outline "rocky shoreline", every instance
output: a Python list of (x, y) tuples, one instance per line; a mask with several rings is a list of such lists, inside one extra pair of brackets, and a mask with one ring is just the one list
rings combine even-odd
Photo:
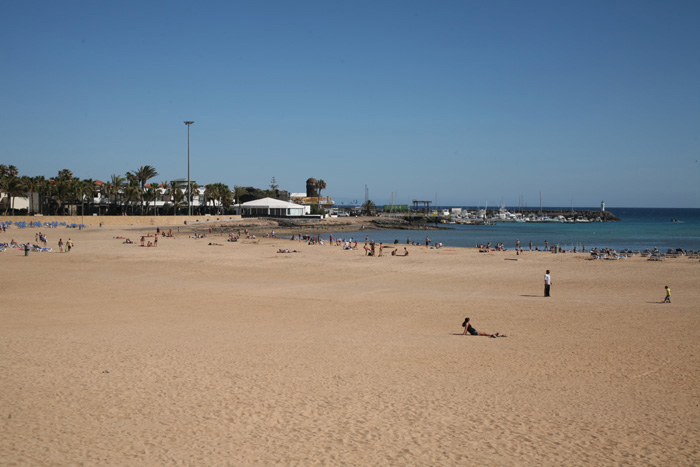
[(363, 230), (438, 230), (446, 227), (439, 227), (434, 224), (427, 224), (423, 222), (413, 222), (406, 218), (400, 217), (350, 217), (352, 218), (312, 219), (291, 218), (269, 219), (242, 219), (235, 222), (211, 222), (204, 224), (188, 226), (193, 232), (201, 232), (209, 229), (227, 232), (236, 232), (240, 230), (247, 230), (256, 235), (263, 235), (274, 231), (276, 235), (308, 234), (334, 232), (347, 232)]

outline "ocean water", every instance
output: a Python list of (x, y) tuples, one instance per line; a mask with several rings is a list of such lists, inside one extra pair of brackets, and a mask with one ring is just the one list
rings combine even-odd
[[(507, 249), (515, 248), (515, 243), (518, 238), (524, 250), (528, 250), (530, 241), (542, 251), (546, 240), (550, 246), (557, 244), (566, 249), (585, 246), (587, 251), (594, 247), (601, 248), (609, 247), (619, 250), (626, 248), (636, 250), (651, 249), (655, 247), (664, 252), (668, 249), (700, 250), (700, 209), (662, 208), (617, 208), (611, 207), (606, 209), (622, 219), (618, 222), (592, 223), (498, 223), (494, 225), (449, 225), (436, 231), (416, 230), (373, 230), (338, 233), (333, 237), (358, 239), (362, 243), (366, 237), (377, 242), (392, 243), (396, 240), (405, 245), (407, 239), (424, 243), (426, 235), (433, 242), (442, 242), (445, 246), (472, 247), (481, 244), (502, 242)], [(572, 208), (545, 208), (549, 210), (569, 210)], [(575, 208), (575, 210), (597, 210), (594, 208)], [(671, 222), (675, 218), (679, 222)]]

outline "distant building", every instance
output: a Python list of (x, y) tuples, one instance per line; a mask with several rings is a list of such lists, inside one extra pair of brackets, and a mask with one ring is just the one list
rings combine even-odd
[(300, 217), (310, 213), (310, 206), (305, 206), (290, 202), (271, 198), (265, 198), (251, 201), (234, 206), (237, 214), (243, 217)]
[(309, 178), (306, 182), (306, 193), (291, 193), (289, 196), (290, 201), (304, 205), (315, 205), (319, 204), (325, 208), (329, 208), (336, 204), (331, 197), (325, 196), (319, 196), (318, 181), (314, 178)]

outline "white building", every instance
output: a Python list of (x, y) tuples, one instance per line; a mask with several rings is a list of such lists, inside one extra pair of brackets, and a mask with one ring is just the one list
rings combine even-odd
[(243, 217), (299, 217), (310, 214), (310, 206), (305, 206), (285, 201), (269, 198), (264, 198), (233, 206), (237, 214)]

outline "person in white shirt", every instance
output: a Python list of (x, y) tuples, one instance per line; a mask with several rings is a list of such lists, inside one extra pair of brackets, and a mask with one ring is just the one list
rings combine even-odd
[(546, 297), (550, 297), (550, 291), (551, 283), (550, 270), (547, 270), (544, 276), (544, 296)]

